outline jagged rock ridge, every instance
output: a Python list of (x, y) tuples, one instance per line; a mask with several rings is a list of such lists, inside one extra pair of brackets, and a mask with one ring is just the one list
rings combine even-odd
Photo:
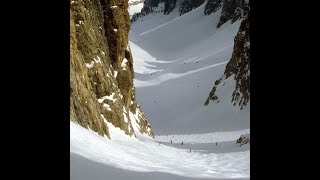
[(108, 124), (118, 127), (130, 136), (135, 136), (135, 130), (154, 138), (152, 129), (140, 107), (135, 100), (135, 89), (133, 85), (134, 72), (133, 69), (133, 61), (130, 48), (128, 42), (128, 35), (130, 28), (130, 21), (128, 11), (128, 0), (71, 0), (70, 9), (70, 62), (71, 66), (70, 73), (70, 119), (84, 127), (92, 130), (96, 132), (100, 135), (110, 137), (108, 128)]
[[(131, 20), (132, 23), (141, 17), (142, 17), (151, 13), (157, 13), (162, 12), (166, 15), (171, 13), (175, 8), (179, 8), (179, 12), (180, 16), (191, 11), (196, 8), (203, 4), (206, 1), (204, 0), (145, 0), (143, 8), (142, 8), (140, 13), (138, 13), (134, 14)], [(161, 6), (160, 10), (158, 10), (158, 7), (160, 7), (160, 3), (163, 7)]]
[[(196, 8), (203, 4), (206, 0), (145, 0), (144, 5), (140, 13), (135, 13), (132, 18), (131, 22), (137, 21), (136, 20), (151, 13), (157, 13), (162, 12), (166, 15), (171, 13), (175, 8), (179, 9), (180, 16), (191, 11)], [(217, 11), (222, 8), (220, 19), (218, 25), (217, 23), (217, 28), (221, 27), (225, 23), (231, 19), (231, 23), (235, 22), (236, 20), (241, 19), (243, 15), (243, 11), (241, 7), (243, 7), (243, 0), (209, 0), (206, 1), (204, 13), (205, 15), (209, 15)], [(157, 8), (160, 7), (160, 10)]]
[(144, 2), (144, 0), (136, 0), (138, 1), (130, 2), (128, 4), (129, 6), (134, 5), (136, 5)]
[(250, 144), (250, 134), (244, 134), (242, 135), (236, 140), (236, 144), (240, 144), (240, 146), (247, 144)]
[(205, 12), (204, 10), (205, 15), (209, 15), (212, 13), (214, 13), (222, 7), (222, 10), (219, 22), (217, 25), (217, 28), (221, 27), (223, 24), (230, 20), (231, 20), (231, 23), (233, 23), (237, 20), (242, 18), (243, 14), (243, 10), (242, 9), (244, 1), (242, 0), (208, 0), (205, 6)]
[(231, 59), (228, 63), (224, 72), (221, 78), (215, 81), (214, 86), (207, 99), (204, 105), (208, 105), (210, 101), (217, 101), (218, 97), (216, 94), (216, 90), (218, 86), (222, 86), (220, 84), (233, 75), (236, 85), (232, 95), (232, 101), (233, 105), (239, 105), (241, 110), (249, 102), (250, 98), (250, 11), (249, 0), (245, 4), (242, 0), (237, 6), (242, 10), (243, 14), (243, 18), (238, 32), (235, 38), (234, 43), (233, 53)]
[(184, 14), (189, 12), (198, 7), (204, 3), (204, 0), (184, 0), (180, 2), (180, 9), (179, 7), (180, 16)]
[(205, 15), (211, 15), (209, 14), (214, 13), (222, 7), (222, 0), (208, 0), (205, 6), (205, 12), (204, 10)]

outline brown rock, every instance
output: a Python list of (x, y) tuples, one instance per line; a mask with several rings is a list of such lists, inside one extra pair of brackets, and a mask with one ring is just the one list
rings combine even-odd
[[(72, 0), (70, 7), (70, 62), (71, 66), (70, 73), (70, 116), (71, 120), (86, 128), (89, 128), (100, 135), (110, 137), (107, 124), (104, 121), (106, 120), (124, 131), (127, 135), (132, 136), (134, 134), (129, 113), (131, 109), (135, 110), (138, 106), (134, 107), (130, 107), (130, 102), (136, 103), (134, 99), (133, 76), (133, 61), (130, 49), (128, 45), (128, 35), (130, 28), (130, 21), (128, 11), (128, 1), (124, 0)], [(145, 117), (141, 115), (138, 120), (141, 124), (141, 133), (145, 133), (154, 138), (152, 130)], [(125, 57), (128, 61), (125, 67), (120, 66)]]

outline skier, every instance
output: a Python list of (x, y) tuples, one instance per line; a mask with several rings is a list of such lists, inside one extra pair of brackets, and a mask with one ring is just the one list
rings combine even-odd
[(182, 142), (182, 147), (183, 145), (183, 140)]
[(191, 153), (191, 148), (190, 151)]
[(171, 139), (171, 143), (172, 145), (172, 141)]

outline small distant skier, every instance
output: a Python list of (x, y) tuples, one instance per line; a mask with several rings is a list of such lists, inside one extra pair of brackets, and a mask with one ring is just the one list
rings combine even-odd
[(172, 141), (171, 139), (171, 143), (172, 145)]
[(191, 153), (191, 148), (190, 151)]
[(182, 142), (182, 147), (183, 145), (183, 140)]

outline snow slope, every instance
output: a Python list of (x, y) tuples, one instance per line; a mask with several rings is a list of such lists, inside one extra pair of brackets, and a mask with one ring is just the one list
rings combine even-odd
[(220, 103), (210, 103), (207, 107), (203, 106), (206, 99), (213, 86), (214, 81), (220, 78), (224, 71), (226, 64), (230, 59), (232, 54), (234, 37), (239, 29), (240, 21), (233, 23), (227, 22), (217, 30), (216, 27), (220, 17), (221, 10), (208, 16), (204, 16), (204, 4), (196, 9), (182, 16), (178, 15), (177, 7), (170, 15), (164, 15), (161, 13), (151, 14), (139, 19), (133, 23), (130, 31), (129, 38), (134, 60), (135, 76), (134, 82), (136, 87), (136, 97), (144, 112), (153, 127), (156, 134), (172, 134), (201, 133), (229, 131), (241, 130), (250, 128), (250, 104), (240, 111), (238, 107), (234, 107), (231, 103), (231, 95), (235, 86), (235, 82), (230, 77), (226, 82), (223, 89), (217, 89), (217, 93), (220, 98)]
[[(111, 170), (118, 168), (121, 173), (128, 174), (132, 174), (143, 179), (153, 179), (157, 174), (157, 178), (166, 177), (170, 179), (176, 179), (180, 176), (192, 178), (206, 178), (213, 179), (236, 178), (248, 178), (250, 173), (249, 165), (250, 161), (250, 152), (247, 150), (250, 145), (240, 146), (235, 144), (235, 141), (224, 144), (219, 142), (218, 147), (211, 143), (210, 149), (201, 149), (202, 143), (198, 149), (194, 148), (192, 152), (188, 151), (191, 146), (196, 147), (196, 143), (191, 139), (179, 148), (170, 147), (171, 143), (163, 142), (169, 145), (159, 144), (151, 139), (140, 137), (138, 139), (119, 134), (120, 130), (117, 128), (110, 128), (110, 134), (117, 134), (117, 138), (110, 140), (84, 128), (70, 121), (70, 131), (71, 179), (85, 179), (82, 173), (87, 176), (91, 173), (90, 179), (102, 179), (101, 174), (108, 172), (104, 178), (113, 179), (122, 179), (117, 177), (112, 177)], [(230, 153), (214, 153), (205, 150), (220, 149), (225, 149), (226, 147)], [(92, 174), (92, 172), (99, 168), (102, 170), (97, 174)], [(149, 173), (158, 172), (152, 175), (143, 175), (142, 172)], [(91, 163), (93, 166), (86, 166), (87, 163)], [(219, 140), (224, 142), (224, 139)]]
[(204, 5), (180, 17), (176, 9), (170, 14), (166, 16), (161, 13), (148, 15), (138, 20), (132, 24), (129, 39), (134, 61), (136, 94), (136, 98), (152, 126), (156, 135), (155, 140), (137, 133), (137, 137), (128, 137), (119, 129), (108, 123), (111, 140), (101, 136), (70, 121), (70, 178), (74, 180), (131, 179), (173, 180), (186, 179), (250, 179), (250, 143), (241, 146), (235, 142), (241, 135), (250, 133), (249, 119), (250, 105), (241, 110), (231, 105), (231, 95), (235, 84), (230, 77), (226, 82), (223, 89), (216, 89), (220, 99), (220, 103), (210, 103), (207, 107), (203, 105), (215, 81), (223, 74), (226, 64), (231, 58), (234, 38), (240, 25), (239, 21), (232, 24), (228, 22), (219, 29), (215, 28), (219, 20), (220, 12), (207, 16), (203, 16)]

